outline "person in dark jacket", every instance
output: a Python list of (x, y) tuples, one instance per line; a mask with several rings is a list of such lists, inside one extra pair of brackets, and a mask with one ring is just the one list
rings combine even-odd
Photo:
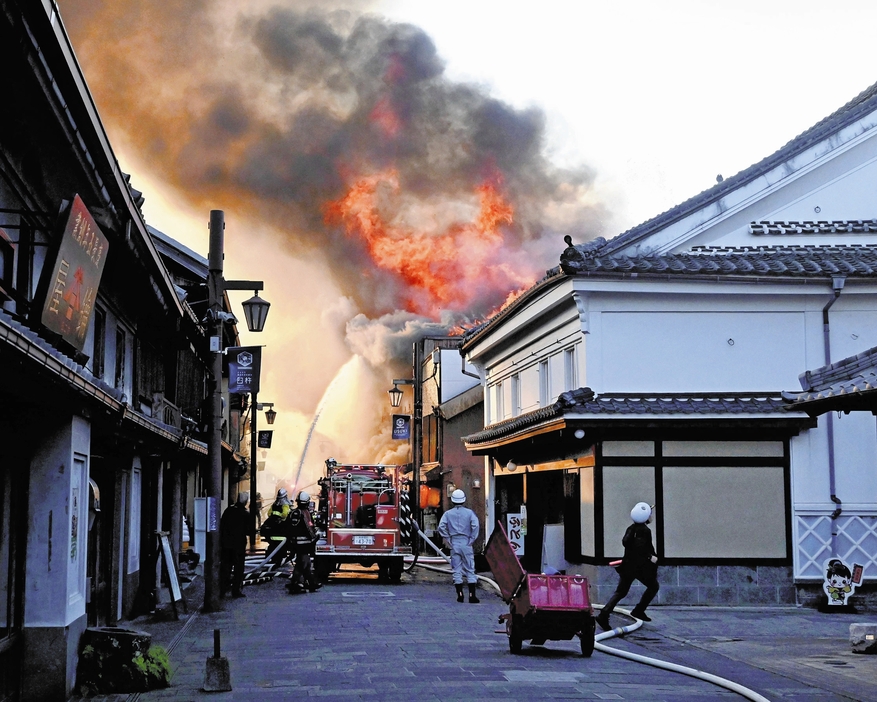
[(644, 502), (638, 502), (631, 511), (632, 523), (627, 529), (623, 537), (624, 555), (620, 564), (616, 567), (620, 577), (619, 583), (614, 593), (596, 618), (596, 622), (605, 630), (610, 629), (609, 616), (619, 602), (627, 595), (634, 580), (640, 581), (646, 588), (639, 602), (631, 612), (632, 617), (645, 621), (652, 621), (644, 612), (659, 590), (659, 584), (657, 580), (657, 555), (653, 545), (651, 532), (647, 525), (652, 518), (652, 507)]
[(247, 546), (247, 537), (251, 530), (251, 517), (247, 509), (248, 495), (247, 491), (238, 494), (236, 502), (225, 510), (220, 520), (221, 574), (222, 592), (225, 596), (230, 586), (233, 597), (246, 597), (242, 590), (244, 574), (245, 555)]
[(316, 530), (310, 510), (310, 495), (302, 490), (298, 495), (296, 508), (291, 510), (288, 518), (295, 557), (295, 562), (289, 585), (289, 590), (292, 594), (308, 590), (313, 593), (322, 586), (318, 581), (313, 571), (311, 558), (317, 538)]

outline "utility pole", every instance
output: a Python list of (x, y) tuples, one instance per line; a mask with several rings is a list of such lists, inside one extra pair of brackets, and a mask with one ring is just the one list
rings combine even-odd
[(207, 444), (208, 454), (206, 536), (206, 549), (204, 569), (205, 583), (204, 611), (219, 611), (222, 585), (220, 578), (220, 560), (221, 556), (219, 526), (222, 489), (222, 383), (223, 321), (237, 322), (233, 316), (223, 311), (224, 291), (229, 290), (254, 290), (254, 297), (242, 303), (248, 329), (254, 332), (262, 332), (270, 304), (258, 296), (258, 291), (263, 290), (263, 281), (226, 281), (223, 276), (225, 213), (220, 210), (211, 210), (209, 227), (208, 275), (207, 279), (208, 307), (206, 322), (208, 327), (211, 374), (208, 383), (209, 403), (211, 420)]
[(221, 590), (220, 571), (219, 509), (222, 491), (221, 429), (222, 423), (222, 329), (221, 312), (224, 288), (223, 269), (224, 245), (224, 211), (211, 210), (209, 227), (208, 278), (208, 308), (212, 313), (209, 325), (209, 347), (211, 358), (211, 377), (208, 383), (209, 388), (211, 421), (208, 441), (207, 518), (204, 609), (211, 612), (219, 611)]

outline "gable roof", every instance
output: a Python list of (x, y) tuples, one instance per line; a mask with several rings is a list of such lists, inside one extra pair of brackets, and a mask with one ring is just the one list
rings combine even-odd
[(719, 200), (729, 193), (761, 176), (821, 141), (835, 134), (877, 108), (877, 82), (833, 113), (790, 141), (771, 155), (682, 203), (634, 227), (606, 242), (602, 252), (607, 253), (618, 251), (681, 219), (694, 211)]

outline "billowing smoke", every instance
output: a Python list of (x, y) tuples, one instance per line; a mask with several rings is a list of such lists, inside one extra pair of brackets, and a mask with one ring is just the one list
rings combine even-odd
[(345, 456), (340, 459), (373, 460), (397, 450), (381, 438), (388, 377), (410, 372), (411, 342), (425, 334), (442, 334), (455, 325), (485, 317), (511, 293), (535, 282), (558, 258), (564, 233), (580, 241), (596, 236), (605, 213), (592, 194), (593, 173), (586, 168), (557, 169), (545, 156), (545, 115), (537, 109), (518, 110), (490, 96), (483, 88), (449, 81), (433, 41), (417, 27), (324, 4), (176, 0), (144, 0), (134, 3), (94, 0), (61, 0), (61, 12), (113, 143), (123, 144), (189, 207), (205, 212), (216, 207), (252, 224), (248, 247), (261, 251), (259, 276), (290, 295), (288, 325), (271, 338), (290, 369), (274, 371), (274, 387), (285, 388), (284, 406), (312, 417), (330, 381), (354, 355), (366, 392), (376, 392), (373, 411), (358, 411), (372, 456)]

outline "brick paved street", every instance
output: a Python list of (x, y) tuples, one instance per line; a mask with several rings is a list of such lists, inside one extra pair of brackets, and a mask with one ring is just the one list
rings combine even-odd
[[(225, 612), (188, 615), (178, 622), (137, 620), (133, 626), (153, 632), (153, 642), (169, 648), (174, 671), (170, 688), (104, 700), (186, 700), (199, 699), (271, 701), (314, 697), (332, 700), (520, 700), (573, 699), (655, 701), (745, 699), (739, 694), (695, 678), (597, 652), (590, 658), (581, 658), (578, 641), (550, 641), (538, 648), (525, 643), (522, 655), (512, 655), (496, 618), (508, 608), (490, 589), (481, 589), (482, 605), (457, 604), (447, 576), (418, 569), (397, 586), (378, 583), (372, 575), (333, 576), (333, 581), (315, 594), (287, 595), (284, 579), (246, 588), (247, 599), (227, 600)], [(747, 686), (771, 700), (832, 702), (877, 699), (877, 657), (852, 654), (846, 640), (849, 624), (857, 615), (829, 615), (793, 608), (766, 609), (654, 607), (653, 622), (630, 634), (602, 642), (615, 648), (704, 670)], [(230, 663), (232, 692), (203, 693), (207, 658), (213, 655), (213, 629), (221, 631), (222, 653)], [(619, 615), (612, 622), (619, 625), (632, 621)]]

